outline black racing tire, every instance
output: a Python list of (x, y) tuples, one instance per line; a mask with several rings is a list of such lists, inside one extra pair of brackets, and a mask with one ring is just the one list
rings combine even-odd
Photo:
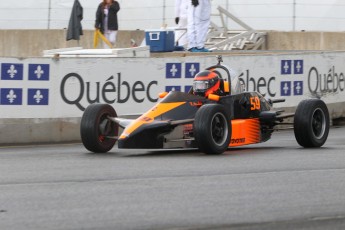
[(200, 107), (196, 114), (193, 127), (194, 135), (197, 146), (201, 152), (211, 155), (215, 155), (224, 153), (228, 149), (230, 142), (232, 130), (231, 127), (230, 116), (228, 116), (224, 106), (216, 104), (210, 104)]
[(114, 137), (118, 136), (118, 125), (110, 121), (107, 117), (118, 117), (113, 107), (107, 104), (93, 104), (88, 106), (83, 115), (81, 121), (80, 131), (82, 142), (85, 148), (90, 151), (96, 153), (105, 153), (111, 150), (114, 146), (117, 140), (114, 138), (106, 138), (111, 136)]
[(328, 138), (330, 123), (329, 113), (326, 104), (322, 100), (316, 99), (303, 100), (305, 101), (300, 102), (297, 108), (294, 119), (294, 131), (295, 137), (299, 145), (306, 148), (317, 148), (323, 146), (327, 139)]

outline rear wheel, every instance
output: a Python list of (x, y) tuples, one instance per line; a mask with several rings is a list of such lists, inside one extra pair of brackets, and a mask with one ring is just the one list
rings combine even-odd
[(229, 145), (231, 136), (231, 123), (229, 117), (226, 112), (223, 106), (215, 104), (205, 105), (200, 108), (196, 114), (194, 124), (194, 134), (196, 143), (199, 150), (207, 154), (221, 154), (226, 151)]
[(298, 106), (295, 114), (294, 123), (294, 131), (297, 142), (302, 146), (306, 148), (321, 147), (326, 141), (328, 137), (330, 123), (329, 114), (326, 104), (321, 100), (317, 99), (303, 100)]
[(115, 144), (117, 140), (116, 138), (118, 134), (118, 125), (110, 121), (107, 117), (118, 117), (113, 107), (107, 104), (91, 104), (85, 111), (82, 118), (80, 130), (82, 142), (86, 149), (92, 152), (99, 153), (103, 153), (107, 152), (111, 150)]

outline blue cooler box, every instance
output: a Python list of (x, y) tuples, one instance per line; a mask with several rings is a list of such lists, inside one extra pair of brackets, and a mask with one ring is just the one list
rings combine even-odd
[(150, 51), (153, 52), (170, 52), (174, 51), (175, 45), (175, 35), (173, 30), (147, 30), (146, 33), (146, 44), (150, 47)]

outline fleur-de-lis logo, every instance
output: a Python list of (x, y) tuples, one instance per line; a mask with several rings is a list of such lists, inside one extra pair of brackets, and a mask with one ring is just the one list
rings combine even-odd
[(9, 69), (7, 71), (8, 75), (9, 73), (10, 78), (14, 78), (15, 76), (18, 72), (15, 67), (14, 65), (11, 65)]
[(10, 90), (6, 97), (11, 104), (14, 103), (14, 102), (17, 97), (17, 96), (14, 91), (15, 90)]
[(189, 70), (189, 71), (192, 77), (193, 76), (194, 77), (197, 71), (194, 64), (192, 64), (190, 69)]
[(35, 95), (33, 97), (35, 100), (38, 105), (44, 98), (44, 96), (42, 95), (40, 90), (37, 90)]
[(178, 72), (178, 70), (175, 64), (173, 64), (171, 70), (170, 68), (170, 73), (171, 73), (174, 78)]
[(36, 72), (34, 72), (38, 79), (39, 79), (43, 76), (44, 72), (44, 69), (43, 71), (41, 65), (38, 65), (36, 70), (34, 71)]

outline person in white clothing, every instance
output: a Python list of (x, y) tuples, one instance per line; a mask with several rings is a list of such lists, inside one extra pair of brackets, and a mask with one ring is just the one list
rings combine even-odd
[(187, 45), (188, 42), (187, 35), (186, 31), (182, 29), (185, 29), (186, 29), (188, 25), (188, 6), (190, 2), (190, 0), (175, 0), (175, 21), (178, 26), (179, 29), (181, 29), (176, 31), (175, 36), (176, 42), (177, 42), (179, 46), (183, 46)]
[(191, 0), (188, 10), (188, 50), (192, 52), (211, 52), (205, 48), (205, 42), (207, 37), (207, 33), (210, 25), (211, 13), (211, 4), (210, 0)]

